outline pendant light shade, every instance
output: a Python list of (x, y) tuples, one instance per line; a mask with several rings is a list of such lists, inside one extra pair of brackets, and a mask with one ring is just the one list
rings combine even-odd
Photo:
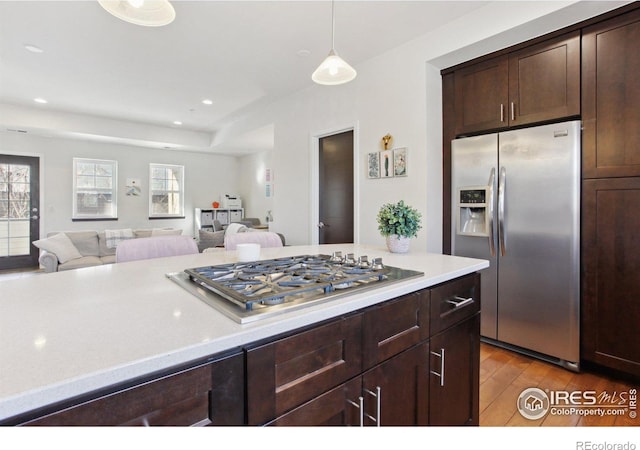
[(318, 84), (327, 85), (339, 85), (353, 80), (357, 74), (356, 70), (336, 54), (334, 49), (332, 49), (327, 57), (313, 73), (312, 76), (312, 80)]
[(337, 85), (346, 83), (351, 81), (355, 78), (357, 74), (356, 70), (340, 57), (336, 53), (334, 44), (335, 38), (335, 26), (334, 1), (332, 1), (332, 46), (328, 56), (313, 73), (311, 78), (316, 83), (323, 85)]
[(99, 4), (108, 12), (118, 18), (127, 22), (143, 26), (162, 26), (167, 25), (175, 19), (175, 11), (169, 0), (98, 0)]

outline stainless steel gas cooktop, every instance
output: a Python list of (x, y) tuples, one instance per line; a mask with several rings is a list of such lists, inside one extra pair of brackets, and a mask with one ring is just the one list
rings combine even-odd
[(421, 272), (382, 265), (382, 258), (374, 258), (371, 262), (366, 255), (355, 258), (354, 254), (343, 255), (339, 251), (332, 255), (304, 255), (249, 262), (242, 262), (192, 268), (180, 272), (167, 274), (169, 278), (211, 306), (240, 323), (245, 323), (331, 300), (354, 292), (378, 287), (402, 280), (423, 275)]

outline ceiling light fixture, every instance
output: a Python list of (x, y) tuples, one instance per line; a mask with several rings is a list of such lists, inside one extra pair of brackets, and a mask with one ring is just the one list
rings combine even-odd
[(351, 81), (355, 78), (357, 74), (356, 70), (345, 61), (339, 57), (335, 50), (335, 27), (334, 0), (332, 0), (332, 46), (328, 56), (312, 74), (312, 80), (317, 83), (323, 85), (337, 85), (346, 83)]
[(213, 103), (213, 101), (209, 99), (203, 99), (202, 102), (203, 104), (208, 105), (212, 105)]
[(111, 14), (120, 19), (133, 24), (150, 27), (167, 25), (175, 19), (175, 11), (169, 0), (98, 0), (99, 4), (107, 11)]
[(35, 98), (34, 101), (41, 104), (45, 104), (49, 102), (46, 99), (42, 98)]

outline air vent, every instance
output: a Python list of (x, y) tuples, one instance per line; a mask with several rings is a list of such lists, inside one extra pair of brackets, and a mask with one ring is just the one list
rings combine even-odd
[(27, 133), (27, 131), (26, 130), (16, 129), (11, 129), (7, 128), (7, 131), (12, 132), (23, 133)]

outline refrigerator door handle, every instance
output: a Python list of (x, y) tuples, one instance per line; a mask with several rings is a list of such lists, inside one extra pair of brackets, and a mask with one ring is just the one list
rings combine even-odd
[(499, 176), (498, 195), (498, 221), (499, 231), (500, 251), (502, 256), (506, 256), (506, 249), (505, 222), (505, 211), (506, 169), (503, 167), (501, 167)]
[(490, 253), (492, 257), (496, 256), (495, 240), (494, 225), (494, 219), (495, 215), (494, 208), (494, 196), (495, 174), (495, 168), (492, 168), (490, 174), (488, 185), (488, 197), (487, 204), (488, 202), (489, 234), (489, 243)]

